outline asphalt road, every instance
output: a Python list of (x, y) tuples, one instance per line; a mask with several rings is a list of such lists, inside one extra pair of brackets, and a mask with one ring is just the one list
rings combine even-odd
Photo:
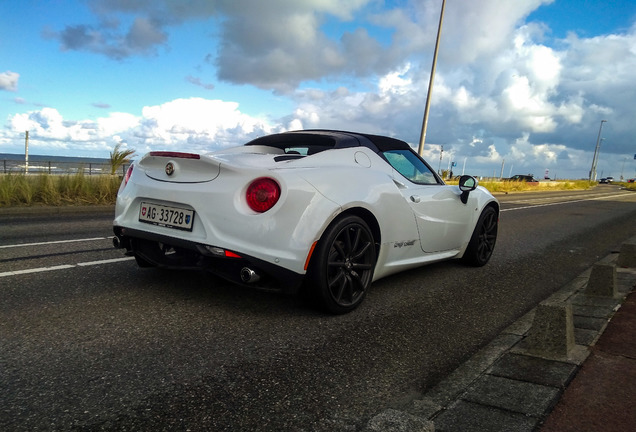
[(421, 395), (507, 326), (602, 257), (617, 249), (622, 241), (636, 235), (636, 195), (605, 184), (587, 192), (563, 192), (499, 195), (502, 206), (498, 244), (491, 262), (483, 268), (467, 268), (455, 262), (436, 264), (376, 281), (362, 307), (345, 316), (328, 316), (307, 308), (291, 297), (235, 287), (207, 274), (140, 269), (111, 246), (111, 212), (72, 212), (23, 214), (0, 210), (0, 430), (72, 430), (357, 431), (373, 416), (388, 407), (399, 408)]

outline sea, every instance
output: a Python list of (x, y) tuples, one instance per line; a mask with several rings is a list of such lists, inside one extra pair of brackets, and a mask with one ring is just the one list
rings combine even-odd
[[(25, 163), (25, 154), (16, 154), (0, 153), (0, 173), (8, 174), (17, 173), (25, 174), (23, 173), (73, 174), (82, 173), (88, 175), (110, 174), (110, 168), (109, 159), (101, 158), (75, 157), (38, 155), (29, 155), (28, 165)], [(120, 168), (125, 173), (127, 166)]]

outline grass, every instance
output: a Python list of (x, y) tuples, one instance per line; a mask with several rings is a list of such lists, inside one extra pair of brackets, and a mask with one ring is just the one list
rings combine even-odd
[[(511, 192), (539, 191), (554, 190), (586, 190), (597, 185), (597, 182), (591, 182), (587, 180), (574, 180), (552, 181), (533, 183), (518, 181), (483, 180), (479, 182), (479, 185), (484, 187), (493, 193), (498, 192), (506, 193)], [(458, 179), (446, 180), (446, 183), (456, 185), (460, 180)]]
[(80, 173), (72, 175), (54, 175), (46, 174), (34, 175), (14, 174), (0, 175), (0, 207), (15, 206), (51, 205), (55, 206), (68, 205), (93, 205), (114, 204), (121, 180), (119, 176), (100, 175), (96, 176), (86, 176)]
[[(596, 186), (598, 182), (591, 182), (587, 180), (572, 180), (537, 182), (539, 183), (530, 183), (519, 181), (490, 181), (486, 180), (478, 183), (487, 189), (492, 193), (502, 193), (517, 192), (536, 191), (559, 190), (586, 190)], [(619, 183), (614, 184), (618, 184), (626, 189), (636, 191), (636, 183)], [(458, 180), (450, 180), (446, 184), (458, 184)]]
[(479, 184), (483, 186), (491, 192), (512, 192), (535, 191), (558, 190), (587, 190), (594, 186), (598, 183), (585, 180), (575, 180), (571, 181), (552, 181), (535, 183), (531, 183), (520, 181), (484, 181)]

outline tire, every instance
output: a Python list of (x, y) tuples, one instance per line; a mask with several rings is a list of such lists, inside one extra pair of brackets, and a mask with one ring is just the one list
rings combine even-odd
[(372, 280), (376, 259), (376, 251), (374, 238), (367, 224), (361, 218), (351, 215), (338, 220), (328, 227), (319, 242), (310, 263), (307, 275), (308, 288), (313, 298), (317, 300), (320, 306), (327, 311), (334, 314), (342, 314), (352, 311), (362, 303)]
[(484, 266), (490, 259), (494, 250), (497, 237), (498, 225), (498, 215), (496, 210), (492, 207), (486, 207), (480, 216), (463, 257), (463, 262), (468, 265), (476, 267)]

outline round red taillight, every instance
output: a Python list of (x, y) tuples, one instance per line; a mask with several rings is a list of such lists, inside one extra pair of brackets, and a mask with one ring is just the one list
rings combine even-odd
[(280, 197), (280, 187), (277, 182), (270, 178), (260, 178), (255, 180), (247, 187), (246, 198), (248, 206), (254, 211), (261, 213), (268, 211), (275, 205)]

